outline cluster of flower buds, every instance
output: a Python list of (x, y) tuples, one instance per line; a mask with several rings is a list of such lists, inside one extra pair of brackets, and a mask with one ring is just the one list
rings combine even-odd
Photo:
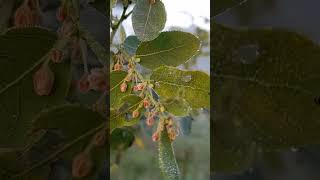
[(16, 9), (14, 17), (14, 22), (15, 26), (19, 27), (32, 26), (40, 25), (41, 21), (41, 11), (39, 3), (39, 0), (24, 0), (19, 8)]
[(92, 166), (92, 161), (89, 153), (85, 152), (82, 152), (75, 156), (74, 160), (73, 158), (72, 167), (72, 176), (76, 178), (82, 178), (86, 176), (91, 172)]
[(168, 118), (163, 121), (159, 121), (161, 122), (159, 123), (157, 129), (152, 136), (152, 140), (154, 141), (158, 141), (159, 139), (160, 133), (165, 130), (166, 131), (167, 131), (168, 136), (170, 140), (170, 141), (174, 141), (177, 136), (178, 136), (178, 132), (177, 128), (174, 124), (173, 118), (171, 117)]
[(47, 63), (44, 63), (35, 73), (33, 77), (33, 81), (34, 89), (35, 93), (40, 96), (46, 96), (51, 94), (53, 87), (55, 78), (54, 74)]
[(86, 92), (91, 89), (97, 91), (106, 91), (107, 89), (107, 77), (106, 72), (104, 68), (95, 68), (91, 69), (90, 73), (84, 73), (80, 79), (78, 83), (78, 89), (82, 92)]

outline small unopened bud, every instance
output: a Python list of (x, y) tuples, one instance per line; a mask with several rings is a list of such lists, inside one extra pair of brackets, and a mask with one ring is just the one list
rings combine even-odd
[(154, 119), (152, 116), (150, 117), (148, 117), (146, 123), (148, 127), (149, 125), (149, 127), (154, 125), (155, 120)]
[(149, 108), (150, 107), (150, 103), (148, 99), (144, 99), (143, 101), (143, 105), (145, 109)]
[(43, 96), (50, 95), (51, 92), (53, 87), (55, 76), (54, 78), (54, 74), (48, 65), (42, 65), (38, 71), (34, 74), (33, 79), (34, 90), (39, 96)]
[(125, 82), (123, 82), (120, 87), (120, 91), (122, 92), (126, 92), (127, 88), (127, 83)]
[(14, 22), (15, 26), (19, 27), (32, 26), (39, 25), (41, 22), (41, 18), (40, 9), (38, 3), (35, 4), (33, 3), (29, 0), (25, 0), (22, 4), (15, 12), (14, 18)]
[(72, 49), (71, 54), (71, 59), (72, 63), (76, 64), (80, 64), (87, 63), (88, 51), (87, 45), (85, 40), (81, 38), (79, 39), (74, 40)]
[(135, 91), (140, 91), (144, 89), (144, 84), (140, 83), (136, 85), (133, 87), (134, 92)]
[(138, 118), (140, 114), (139, 110), (137, 109), (133, 111), (132, 114), (133, 119), (134, 118)]
[(152, 136), (152, 140), (155, 142), (159, 140), (159, 134), (157, 130)]
[(92, 168), (92, 161), (90, 155), (84, 152), (82, 152), (76, 156), (73, 160), (72, 167), (72, 176), (76, 178), (81, 178), (87, 176), (90, 172)]
[(89, 89), (88, 73), (85, 73), (85, 75), (84, 73), (78, 82), (78, 88), (80, 92), (84, 93), (88, 91)]
[(57, 49), (52, 49), (51, 54), (51, 58), (52, 62), (57, 63), (61, 63), (63, 59), (63, 52)]
[(66, 8), (64, 6), (60, 6), (58, 9), (56, 16), (58, 21), (61, 22), (62, 22), (66, 19), (67, 15)]
[(99, 68), (95, 68), (91, 70), (89, 75), (88, 78), (90, 90), (91, 89), (98, 91), (103, 91), (107, 90), (107, 78), (106, 74), (103, 69)]
[(116, 63), (114, 66), (114, 71), (118, 71), (122, 70), (122, 65), (120, 63)]
[(106, 142), (106, 135), (105, 131), (101, 131), (99, 132), (95, 135), (93, 143), (95, 146), (99, 146), (99, 147), (104, 145)]

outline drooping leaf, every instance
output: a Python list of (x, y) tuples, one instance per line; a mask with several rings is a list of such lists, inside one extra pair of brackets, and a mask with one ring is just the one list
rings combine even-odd
[(125, 51), (131, 56), (135, 55), (136, 53), (136, 51), (138, 47), (141, 42), (140, 41), (137, 37), (138, 36), (128, 36), (125, 40), (123, 44)]
[(154, 81), (155, 85), (155, 89), (156, 91), (162, 99), (173, 99), (178, 97), (185, 100), (192, 108), (204, 108), (210, 106), (210, 77), (206, 73), (198, 71), (186, 71), (180, 70), (173, 67), (163, 66), (154, 70), (153, 74), (151, 75), (150, 79)]
[(169, 138), (166, 130), (162, 131), (161, 131), (160, 135), (159, 144), (159, 163), (161, 171), (165, 180), (180, 180), (180, 171), (178, 167), (173, 149), (172, 144), (172, 143)]
[(141, 59), (140, 64), (150, 69), (154, 69), (162, 65), (173, 66), (177, 66), (182, 64), (186, 62), (196, 54), (199, 50), (200, 46), (200, 42), (198, 38), (192, 34), (186, 32), (176, 31), (172, 31), (168, 32), (162, 32), (157, 38), (152, 41), (146, 42), (142, 42), (139, 46), (136, 53), (136, 57)]
[(135, 33), (139, 40), (144, 41), (150, 41), (156, 38), (163, 29), (165, 27), (166, 19), (166, 13), (164, 5), (160, 0), (155, 1), (155, 3), (153, 4), (146, 0), (137, 0), (136, 4), (133, 10), (132, 17), (132, 25)]
[[(315, 101), (319, 95), (320, 87), (318, 83), (320, 76), (318, 69), (320, 68), (320, 47), (313, 42), (302, 36), (296, 33), (278, 29), (269, 30), (265, 29), (255, 30), (238, 30), (227, 28), (217, 24), (214, 24), (212, 47), (213, 57), (213, 73), (215, 89), (213, 94), (214, 102), (214, 119), (212, 122), (216, 130), (212, 139), (222, 142), (224, 146), (216, 150), (223, 152), (230, 152), (236, 149), (242, 152), (247, 152), (245, 146), (254, 143), (264, 151), (303, 146), (309, 144), (316, 144), (320, 143), (320, 135), (318, 131), (320, 127), (319, 120), (320, 111), (319, 106)], [(230, 162), (230, 155), (222, 155), (216, 152), (213, 158), (219, 159), (217, 163)], [(221, 127), (227, 127), (233, 125), (228, 131)], [(247, 143), (239, 146), (239, 142), (245, 142)], [(250, 57), (253, 53), (257, 56), (254, 58)], [(244, 156), (250, 156), (249, 153), (244, 153)], [(222, 132), (225, 131), (230, 133), (228, 135)], [(238, 136), (241, 134), (247, 134), (243, 136)], [(213, 170), (219, 171), (219, 168)]]
[(51, 66), (55, 76), (54, 87), (50, 96), (38, 96), (33, 89), (33, 74), (39, 69), (40, 65), (43, 60), (42, 57), (46, 55), (53, 46), (56, 40), (55, 34), (45, 29), (29, 27), (31, 28), (27, 28), (11, 29), (0, 37), (0, 115), (2, 119), (0, 127), (1, 134), (0, 139), (0, 144), (10, 146), (20, 146), (24, 143), (26, 136), (26, 132), (29, 127), (32, 117), (42, 110), (52, 106), (58, 105), (63, 103), (69, 87), (70, 77), (70, 68), (68, 63), (55, 64)]

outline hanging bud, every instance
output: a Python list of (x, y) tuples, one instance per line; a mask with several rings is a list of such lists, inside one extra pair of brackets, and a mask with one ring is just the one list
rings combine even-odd
[(95, 68), (91, 70), (89, 75), (88, 76), (89, 85), (90, 89), (92, 89), (98, 91), (103, 91), (107, 90), (107, 78), (106, 74), (103, 69), (99, 68)]
[(85, 75), (84, 73), (78, 82), (78, 88), (80, 92), (84, 93), (88, 91), (89, 89), (88, 73), (85, 73)]
[(114, 71), (118, 71), (122, 70), (122, 65), (120, 63), (116, 63), (114, 66)]
[(120, 87), (120, 91), (124, 93), (125, 91), (126, 93), (127, 87), (127, 83), (125, 82), (123, 82)]
[(92, 162), (89, 154), (85, 153), (86, 152), (82, 152), (76, 156), (73, 160), (72, 167), (72, 176), (76, 178), (81, 178), (86, 176), (90, 173), (92, 166)]
[(67, 12), (65, 7), (64, 6), (60, 6), (57, 11), (57, 12), (56, 16), (58, 21), (61, 22), (62, 22), (66, 19), (67, 15)]
[(57, 33), (58, 33), (59, 38), (67, 37), (71, 36), (74, 30), (74, 26), (71, 20), (69, 19), (65, 19), (67, 20), (64, 20), (62, 24)]
[(71, 54), (71, 59), (72, 63), (76, 64), (80, 64), (87, 63), (88, 52), (87, 51), (87, 45), (85, 40), (81, 38), (80, 39), (76, 39), (74, 40), (72, 49)]
[(143, 105), (145, 109), (148, 109), (150, 107), (150, 103), (148, 99), (144, 99), (143, 101)]
[(14, 22), (15, 26), (20, 27), (31, 26), (40, 25), (41, 21), (41, 14), (39, 5), (38, 0), (34, 1), (30, 0), (25, 0), (22, 4), (15, 12), (14, 18)]
[(101, 131), (99, 132), (95, 135), (93, 143), (94, 145), (99, 147), (103, 146), (106, 142), (106, 135), (105, 131)]
[(147, 126), (151, 127), (152, 126), (153, 126), (155, 121), (153, 117), (151, 116), (147, 118), (146, 122)]
[(52, 62), (57, 63), (61, 63), (63, 59), (63, 52), (59, 50), (54, 48), (53, 50), (52, 48), (51, 54), (51, 58)]
[(159, 134), (157, 130), (152, 136), (152, 140), (155, 142), (159, 140)]
[(137, 109), (133, 111), (132, 114), (133, 119), (134, 118), (138, 118), (140, 114), (139, 110)]
[(50, 95), (51, 92), (53, 87), (55, 76), (54, 78), (54, 74), (48, 65), (42, 65), (38, 71), (34, 74), (33, 79), (34, 90), (39, 96), (43, 96)]

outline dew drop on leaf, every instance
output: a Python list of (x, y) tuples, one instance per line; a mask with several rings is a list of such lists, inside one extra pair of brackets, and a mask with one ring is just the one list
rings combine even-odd
[(188, 75), (184, 76), (180, 79), (184, 82), (186, 82), (186, 83), (191, 81), (192, 80), (192, 76), (191, 75)]

